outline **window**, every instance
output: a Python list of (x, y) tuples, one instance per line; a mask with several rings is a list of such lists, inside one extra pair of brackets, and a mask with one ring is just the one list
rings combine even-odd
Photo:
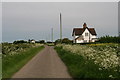
[(85, 36), (88, 36), (88, 33), (85, 33)]

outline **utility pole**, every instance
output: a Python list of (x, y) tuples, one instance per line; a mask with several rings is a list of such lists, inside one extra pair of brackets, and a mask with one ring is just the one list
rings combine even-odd
[(46, 38), (46, 44), (47, 42), (47, 36)]
[(60, 12), (60, 40), (62, 43), (62, 16)]
[[(120, 0), (118, 3), (118, 35), (120, 38), (120, 21), (119, 23), (120, 19)], [(118, 67), (118, 72), (120, 69), (120, 64)], [(119, 63), (120, 61), (120, 55), (119, 57)], [(119, 48), (120, 48), (120, 47), (119, 46)]]
[(53, 44), (53, 28), (51, 28), (51, 40)]

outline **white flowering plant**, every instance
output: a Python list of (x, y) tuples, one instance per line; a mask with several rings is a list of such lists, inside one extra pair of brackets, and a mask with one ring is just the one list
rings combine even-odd
[(64, 50), (67, 51), (73, 55), (75, 55), (82, 56), (85, 60), (92, 61), (93, 61), (94, 64), (98, 65), (98, 70), (101, 71), (105, 72), (107, 71), (111, 71), (111, 69), (114, 74), (115, 72), (114, 76), (112, 75), (111, 77), (111, 75), (107, 77), (113, 78), (114, 78), (114, 77), (116, 74), (116, 72), (118, 76), (118, 73), (120, 77), (120, 57), (119, 52), (120, 54), (119, 45), (120, 44), (106, 43), (102, 43), (100, 44), (91, 44), (83, 45), (77, 44), (73, 45), (67, 44), (59, 44), (55, 47), (60, 47)]
[(2, 43), (2, 54), (8, 55), (6, 54), (13, 54), (11, 55), (16, 54), (22, 51), (25, 51), (30, 48), (36, 47), (43, 46), (43, 44), (37, 44), (23, 43), (19, 44), (7, 43)]

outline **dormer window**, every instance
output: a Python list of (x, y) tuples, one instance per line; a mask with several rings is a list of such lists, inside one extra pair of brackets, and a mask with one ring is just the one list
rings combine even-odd
[(85, 36), (88, 36), (88, 33), (85, 33)]

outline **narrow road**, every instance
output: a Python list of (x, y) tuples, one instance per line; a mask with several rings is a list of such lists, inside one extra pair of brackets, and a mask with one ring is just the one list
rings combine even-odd
[(12, 78), (71, 78), (67, 71), (67, 69), (65, 65), (61, 60), (52, 46), (45, 46), (45, 48), (39, 53), (34, 57), (22, 68), (15, 74), (14, 74)]

